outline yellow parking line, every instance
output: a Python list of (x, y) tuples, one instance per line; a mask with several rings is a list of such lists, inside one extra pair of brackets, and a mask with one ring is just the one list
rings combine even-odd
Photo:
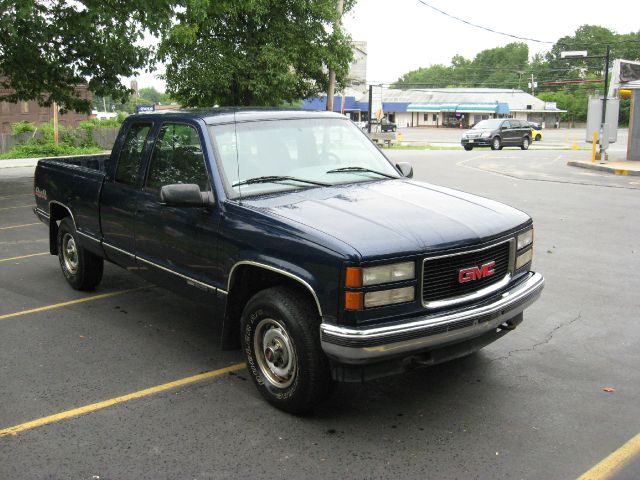
[(118, 404), (183, 386), (189, 384), (209, 379), (245, 368), (245, 363), (238, 363), (223, 368), (188, 377), (153, 387), (110, 399), (96, 403), (91, 404), (27, 422), (11, 427), (0, 429), (0, 437), (10, 435), (16, 435), (17, 433), (78, 416), (109, 407)]
[(2, 315), (0, 315), (0, 320), (45, 311), (81, 303), (107, 298), (145, 289), (152, 288), (151, 286), (146, 286), (124, 290), (81, 298), (69, 301), (21, 311)]
[(599, 463), (578, 478), (578, 480), (603, 480), (611, 478), (636, 456), (640, 455), (640, 434), (638, 434), (617, 450), (613, 452)]
[(6, 230), (20, 228), (32, 226), (36, 225), (40, 225), (42, 223), (36, 222), (38, 223), (34, 223), (18, 225), (4, 227), (0, 227), (0, 230)]
[(0, 208), (0, 210), (5, 210), (23, 208), (29, 207), (33, 207), (36, 205), (30, 204), (26, 205), (22, 205), (9, 207), (4, 207)]
[(9, 261), (22, 259), (32, 257), (46, 255), (47, 255), (51, 252), (43, 252), (39, 253), (31, 254), (20, 256), (12, 257), (0, 259), (0, 263)]

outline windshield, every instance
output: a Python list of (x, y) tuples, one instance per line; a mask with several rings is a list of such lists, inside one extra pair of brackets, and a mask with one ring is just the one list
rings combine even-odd
[(220, 165), (224, 175), (228, 194), (232, 197), (261, 194), (304, 188), (315, 188), (319, 186), (394, 178), (399, 178), (399, 174), (384, 156), (352, 122), (340, 119), (306, 119), (263, 121), (211, 126), (210, 131), (219, 153)]
[(473, 128), (474, 129), (494, 129), (500, 126), (500, 125), (503, 120), (501, 119), (490, 119), (486, 120), (483, 120), (476, 124)]

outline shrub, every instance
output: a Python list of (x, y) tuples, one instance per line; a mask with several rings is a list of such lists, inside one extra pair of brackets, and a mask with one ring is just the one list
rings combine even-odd
[(52, 122), (45, 123), (36, 128), (33, 124), (24, 122), (14, 125), (14, 134), (18, 131), (20, 132), (38, 131), (40, 135), (22, 139), (11, 151), (0, 156), (0, 158), (24, 158), (69, 155), (89, 154), (104, 151), (104, 149), (95, 143), (93, 137), (93, 130), (98, 126), (102, 126), (99, 121), (92, 119), (80, 123), (80, 128), (74, 129), (69, 129), (63, 125), (59, 125), (58, 132), (58, 145), (54, 145), (54, 130)]
[(36, 131), (36, 127), (33, 123), (25, 121), (23, 121), (12, 124), (12, 135), (16, 135), (27, 132), (32, 132)]
[(79, 147), (61, 144), (56, 146), (52, 143), (29, 143), (15, 146), (13, 150), (4, 154), (0, 155), (0, 159), (5, 158), (28, 158), (47, 157), (67, 155), (76, 155), (97, 153), (104, 152), (103, 148), (97, 146), (87, 147)]

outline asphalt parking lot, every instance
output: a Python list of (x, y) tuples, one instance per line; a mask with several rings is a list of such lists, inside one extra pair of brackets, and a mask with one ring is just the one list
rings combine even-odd
[[(294, 417), (273, 409), (260, 398), (244, 368), (240, 351), (222, 352), (217, 347), (221, 319), (213, 317), (207, 308), (148, 284), (120, 268), (106, 264), (103, 282), (95, 292), (75, 292), (64, 281), (56, 258), (48, 255), (47, 229), (32, 214), (32, 169), (0, 169), (0, 479), (287, 478), (574, 479), (603, 462), (591, 478), (640, 479), (639, 439), (640, 430), (640, 179), (570, 168), (565, 163), (586, 152), (507, 149), (499, 151), (388, 151), (389, 158), (414, 164), (415, 178), (503, 201), (532, 215), (536, 228), (534, 269), (543, 273), (547, 282), (542, 298), (525, 312), (525, 322), (516, 330), (475, 355), (451, 363), (361, 385), (339, 385), (330, 400), (309, 417)], [(630, 460), (619, 470), (614, 470), (615, 459), (626, 454)]]

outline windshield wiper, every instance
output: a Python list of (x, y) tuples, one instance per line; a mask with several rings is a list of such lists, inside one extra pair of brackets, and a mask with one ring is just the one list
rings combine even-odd
[(319, 182), (311, 180), (302, 179), (290, 176), (260, 176), (240, 181), (232, 184), (232, 188), (233, 187), (244, 185), (266, 183), (275, 183), (285, 181), (294, 181), (313, 185), (322, 186), (329, 186), (328, 183)]
[(368, 168), (355, 166), (349, 167), (343, 167), (330, 170), (325, 173), (355, 172), (356, 172), (372, 173), (389, 178), (398, 178), (394, 176), (386, 173), (385, 173), (374, 170)]

